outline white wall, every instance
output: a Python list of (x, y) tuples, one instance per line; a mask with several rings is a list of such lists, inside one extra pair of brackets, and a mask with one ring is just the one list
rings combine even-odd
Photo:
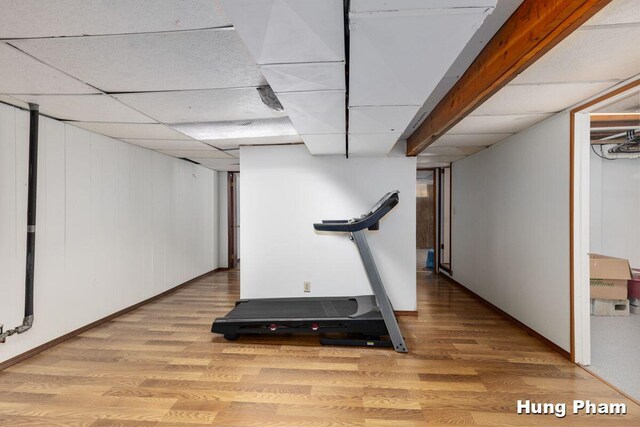
[[(241, 298), (362, 295), (372, 293), (355, 245), (344, 235), (317, 234), (311, 225), (324, 219), (352, 218), (366, 212), (385, 193), (392, 190), (400, 190), (400, 204), (382, 220), (380, 230), (367, 233), (373, 254), (395, 310), (416, 310), (415, 240), (416, 190), (416, 158), (397, 157), (355, 158), (346, 159), (342, 156), (311, 156), (305, 146), (278, 146), (274, 147), (241, 147), (241, 172), (243, 184), (241, 193), (242, 255)], [(310, 281), (312, 292), (304, 294), (303, 281)]]
[(590, 164), (590, 252), (597, 253), (629, 259), (632, 267), (640, 268), (640, 159), (630, 160), (623, 159), (612, 161), (602, 159), (592, 152)]
[(566, 350), (570, 348), (569, 217), (569, 113), (560, 113), (552, 118), (511, 137), (502, 143), (453, 164), (452, 266), (454, 279), (531, 328)]
[[(208, 169), (49, 119), (40, 118), (38, 179), (34, 327), (26, 333), (9, 337), (5, 344), (0, 344), (0, 361), (5, 360), (89, 323), (148, 298), (217, 267), (215, 197), (216, 173)], [(0, 104), (0, 295), (0, 321), (9, 329), (23, 322), (28, 143), (28, 113)]]

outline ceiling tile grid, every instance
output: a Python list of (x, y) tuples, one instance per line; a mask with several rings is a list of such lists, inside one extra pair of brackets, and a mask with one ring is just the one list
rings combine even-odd
[(345, 67), (343, 62), (302, 63), (261, 65), (260, 69), (274, 91), (274, 92), (279, 93), (309, 91), (335, 90), (345, 90)]
[(77, 122), (69, 121), (68, 124), (118, 139), (163, 139), (186, 140), (193, 139), (163, 124), (129, 123), (82, 122)]
[(238, 149), (240, 145), (267, 145), (290, 144), (294, 144), (303, 143), (302, 137), (296, 133), (295, 135), (261, 136), (263, 137), (246, 137), (227, 139), (203, 140), (204, 143), (216, 146), (218, 148), (227, 150), (232, 149)]
[[(498, 1), (492, 13), (486, 17), (479, 29), (474, 34), (450, 67), (445, 76), (439, 83), (420, 108), (403, 134), (401, 138), (407, 139), (446, 94), (450, 90), (489, 41), (518, 7), (519, 7), (523, 0), (498, 0)], [(448, 0), (442, 0), (448, 2)]]
[(344, 22), (343, 2), (339, 0), (318, 1), (314, 0), (222, 0), (222, 4), (242, 39), (281, 103), (298, 133), (314, 154), (333, 154), (344, 153), (345, 143), (339, 144), (340, 137), (333, 136), (319, 137), (325, 134), (344, 134), (346, 127), (345, 111)]
[(294, 136), (298, 134), (287, 116), (268, 119), (251, 119), (235, 121), (217, 122), (207, 122), (185, 123), (173, 124), (171, 127), (176, 131), (183, 134), (187, 137), (203, 141), (205, 140), (215, 144), (215, 140), (225, 140), (241, 138), (271, 137), (286, 136)]
[[(249, 139), (257, 143), (302, 141), (290, 123), (266, 122), (262, 119), (284, 118), (287, 114), (268, 108), (255, 89), (267, 83), (217, 0), (190, 0), (187, 8), (185, 0), (143, 0), (137, 1), (61, 0), (45, 7), (40, 0), (7, 0), (0, 18), (0, 58), (0, 94), (9, 103), (23, 106), (24, 102), (38, 102), (43, 113), (81, 127), (138, 145), (157, 150), (206, 149), (211, 148), (172, 128), (176, 124), (201, 122), (200, 130), (215, 127), (216, 135), (205, 132), (207, 139), (224, 141), (234, 147)], [(337, 70), (324, 71), (317, 69), (309, 78), (326, 73), (329, 83)], [(37, 26), (23, 26), (26, 19), (39, 21)], [(254, 141), (257, 134), (264, 139)]]
[(52, 66), (81, 80), (107, 93), (203, 89), (256, 86), (265, 85), (265, 80), (235, 31), (228, 29), (213, 29), (192, 31), (105, 36), (9, 40), (8, 43)]
[[(189, 0), (187, 4), (184, 0), (113, 0), (109, 1), (99, 0), (64, 0), (48, 1), (45, 8), (42, 0), (3, 0), (0, 18), (0, 38), (68, 37), (73, 36), (125, 34), (148, 32), (176, 31), (230, 26), (229, 21), (217, 0)], [(24, 25), (25, 22), (37, 22), (37, 25)]]
[(202, 142), (194, 140), (184, 140), (162, 139), (143, 139), (121, 138), (122, 141), (135, 145), (154, 150), (206, 150), (211, 148), (211, 147)]
[(278, 112), (267, 107), (262, 101), (256, 87), (246, 87), (244, 88), (231, 88), (207, 90), (173, 91), (113, 94), (113, 96), (130, 106), (145, 113), (163, 123), (184, 123), (260, 119), (286, 116), (285, 112)]
[(203, 150), (157, 150), (165, 154), (180, 158), (191, 158), (224, 159), (231, 159), (236, 160), (229, 154), (215, 148), (209, 146), (209, 149)]
[(16, 98), (25, 102), (38, 104), (40, 107), (40, 112), (49, 116), (62, 120), (67, 120), (91, 122), (111, 122), (134, 123), (156, 123), (156, 121), (145, 115), (119, 102), (115, 99), (107, 95), (101, 94), (94, 94), (90, 95), (12, 95)]
[(5, 94), (91, 94), (99, 93), (99, 91), (73, 77), (55, 69), (30, 56), (26, 55), (19, 50), (0, 41), (0, 93)]
[(256, 62), (261, 65), (268, 64), (308, 63), (319, 62), (339, 62), (344, 60), (343, 1), (337, 0), (221, 0), (222, 5)]
[(345, 91), (311, 91), (309, 92), (288, 92), (278, 94), (278, 98), (284, 107), (297, 131), (302, 135), (307, 134), (340, 133), (345, 131)]
[(636, 0), (615, 0), (538, 60), (435, 142), (431, 147), (476, 146), (491, 145), (504, 139), (510, 134), (519, 132), (555, 113), (559, 112), (607, 90), (618, 83), (640, 73), (640, 56), (631, 47), (634, 40), (640, 40), (640, 10)]
[[(386, 154), (405, 130), (487, 16), (493, 11), (496, 1), (478, 1), (430, 2), (406, 0), (392, 3), (384, 1), (355, 1), (351, 3), (349, 28), (350, 32), (349, 147), (351, 153)], [(369, 134), (365, 139), (357, 134)]]
[(346, 145), (346, 136), (343, 132), (342, 134), (326, 134), (302, 135), (306, 146), (311, 154), (316, 155), (326, 155), (343, 153)]

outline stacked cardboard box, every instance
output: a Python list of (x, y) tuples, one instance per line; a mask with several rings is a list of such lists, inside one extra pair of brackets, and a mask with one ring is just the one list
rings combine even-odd
[(633, 273), (634, 277), (628, 281), (628, 295), (630, 306), (630, 310), (632, 314), (640, 314), (640, 270), (634, 268)]
[(630, 310), (628, 298), (628, 283), (633, 276), (628, 261), (624, 259), (595, 254), (590, 254), (590, 292), (592, 301), (591, 310), (591, 315), (618, 316), (628, 316)]

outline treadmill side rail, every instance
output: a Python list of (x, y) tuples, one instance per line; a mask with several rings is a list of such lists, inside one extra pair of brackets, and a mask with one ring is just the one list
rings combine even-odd
[(392, 305), (386, 293), (384, 285), (378, 271), (367, 241), (364, 230), (360, 230), (352, 233), (355, 242), (361, 257), (367, 275), (381, 313), (385, 323), (395, 351), (404, 353), (408, 352), (405, 342), (395, 316)]

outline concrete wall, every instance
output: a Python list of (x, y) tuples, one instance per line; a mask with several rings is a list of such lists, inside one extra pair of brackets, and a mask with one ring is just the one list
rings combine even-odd
[[(385, 193), (392, 190), (400, 190), (400, 204), (382, 220), (380, 231), (368, 232), (370, 245), (391, 300), (396, 310), (416, 310), (416, 235), (416, 158), (396, 157), (354, 158), (346, 159), (342, 156), (311, 156), (305, 146), (280, 146), (276, 147), (241, 147), (242, 190), (240, 194), (242, 231), (241, 236), (242, 259), (241, 298), (362, 295), (372, 293), (355, 245), (344, 235), (318, 234), (311, 225), (324, 219), (344, 219), (356, 217), (365, 212)], [(311, 281), (311, 293), (303, 293), (303, 281)]]
[[(35, 320), (33, 328), (24, 334), (11, 336), (5, 344), (0, 344), (0, 362), (166, 290), (217, 267), (216, 191), (217, 177), (214, 171), (46, 118), (40, 118), (35, 285)], [(29, 113), (0, 104), (0, 295), (0, 322), (8, 329), (20, 324), (23, 318), (24, 294)]]

